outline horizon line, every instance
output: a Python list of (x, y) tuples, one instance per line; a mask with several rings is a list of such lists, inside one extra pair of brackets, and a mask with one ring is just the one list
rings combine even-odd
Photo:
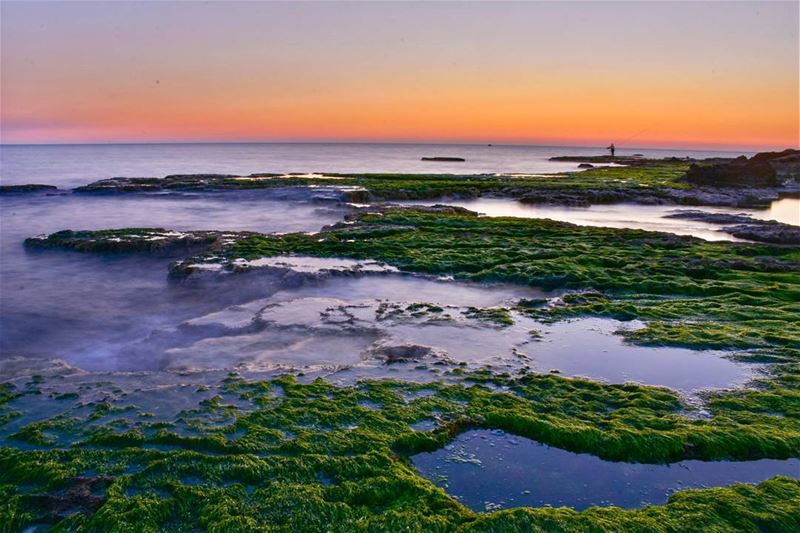
[[(160, 140), (156, 141), (120, 141), (74, 142), (9, 143), (0, 142), (0, 146), (102, 146), (194, 145), (249, 144), (306, 144), (310, 145), (329, 144), (352, 145), (435, 145), (470, 146), (527, 147), (573, 148), (591, 148), (606, 149), (601, 143), (597, 145), (581, 144), (556, 144), (516, 143), (502, 142), (498, 143), (482, 142), (435, 141), (339, 140), (247, 140), (243, 141), (227, 140), (207, 140), (195, 141), (183, 140), (177, 141)], [(728, 152), (770, 150), (782, 150), (765, 146), (732, 146), (728, 145), (716, 146), (712, 145), (678, 146), (637, 146), (617, 145), (617, 149), (632, 150), (636, 149), (647, 150), (678, 150)], [(791, 146), (782, 149), (797, 149)]]

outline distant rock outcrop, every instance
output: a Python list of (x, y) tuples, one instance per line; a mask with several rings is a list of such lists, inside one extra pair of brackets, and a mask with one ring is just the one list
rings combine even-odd
[(167, 190), (194, 190), (236, 188), (237, 184), (235, 180), (240, 176), (223, 174), (195, 174), (191, 175), (170, 175), (163, 178), (145, 177), (117, 177), (100, 180), (74, 189), (75, 193), (111, 193), (134, 192), (157, 192)]
[(757, 154), (751, 158), (741, 156), (729, 162), (692, 164), (684, 177), (685, 181), (695, 185), (725, 187), (772, 187), (785, 185), (800, 178), (800, 150), (787, 149), (781, 152), (765, 152)]
[(6, 185), (0, 186), (0, 194), (19, 194), (24, 193), (47, 192), (54, 192), (58, 190), (56, 186), (41, 184), (25, 184), (23, 185)]

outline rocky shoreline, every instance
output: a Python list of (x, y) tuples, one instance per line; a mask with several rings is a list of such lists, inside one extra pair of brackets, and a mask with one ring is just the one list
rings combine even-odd
[(657, 160), (626, 156), (613, 157), (609, 156), (554, 156), (551, 161), (575, 162), (588, 165), (599, 164), (614, 164), (637, 168), (644, 168), (657, 164), (688, 164), (687, 172), (677, 180), (688, 187), (663, 187), (648, 191), (636, 189), (607, 190), (603, 189), (540, 191), (520, 197), (520, 202), (534, 204), (556, 204), (586, 206), (595, 204), (632, 203), (651, 205), (663, 204), (729, 207), (763, 207), (782, 196), (800, 193), (800, 150), (787, 149), (781, 152), (763, 152), (749, 158), (742, 156), (735, 158), (715, 158), (702, 160), (687, 158), (668, 158)]
[(720, 230), (739, 238), (753, 241), (789, 245), (800, 245), (800, 227), (769, 220), (763, 220), (755, 219), (748, 215), (706, 212), (698, 210), (684, 210), (664, 217), (700, 221), (723, 226)]
[(25, 239), (24, 244), (29, 249), (66, 249), (80, 252), (105, 253), (158, 252), (168, 253), (180, 250), (201, 250), (206, 251), (222, 248), (251, 233), (245, 232), (197, 231), (182, 232), (166, 230), (162, 228), (127, 228), (95, 231), (79, 231), (65, 230), (47, 235), (41, 235)]
[[(310, 305), (291, 307), (299, 298), (260, 303), (249, 312), (237, 303), (224, 321), (215, 312), (185, 326), (214, 323), (223, 344), (244, 317), (243, 338), (262, 328), (350, 331), (366, 308), (378, 322), (396, 321), (415, 328), (450, 311), (461, 333), (485, 320), (499, 339), (508, 336), (509, 311), (548, 323), (586, 316), (645, 321), (645, 327), (621, 333), (630, 344), (722, 349), (771, 364), (769, 374), (743, 389), (703, 390), (702, 410), (669, 388), (627, 382), (618, 384), (525, 369), (512, 373), (501, 367), (471, 369), (448, 363), (424, 343), (377, 343), (369, 354), (391, 379), (362, 379), (347, 385), (297, 371), (251, 380), (232, 370), (214, 380), (190, 368), (175, 368), (179, 382), (160, 383), (166, 373), (95, 375), (21, 377), (0, 387), (0, 417), (6, 417), (0, 459), (15, 530), (44, 521), (75, 523), (75, 508), (85, 524), (120, 523), (112, 517), (145, 517), (159, 530), (175, 524), (171, 508), (198, 530), (208, 526), (195, 516), (223, 517), (231, 525), (246, 512), (263, 519), (268, 505), (274, 522), (285, 521), (286, 502), (307, 502), (287, 529), (324, 528), (343, 523), (345, 528), (397, 529), (399, 523), (427, 531), (474, 524), (473, 530), (524, 530), (505, 520), (513, 513), (535, 513), (543, 528), (558, 522), (568, 529), (670, 523), (676, 529), (707, 526), (711, 519), (724, 530), (748, 525), (776, 529), (799, 522), (792, 503), (800, 493), (800, 481), (778, 476), (757, 486), (740, 485), (679, 492), (664, 504), (629, 510), (612, 507), (582, 512), (550, 507), (475, 515), (409, 467), (412, 455), (453, 445), (455, 437), (470, 429), (505, 431), (553, 447), (615, 461), (652, 463), (796, 458), (800, 436), (796, 423), (798, 336), (795, 324), (798, 247), (717, 242), (641, 230), (587, 227), (549, 220), (481, 217), (465, 209), (445, 206), (422, 208), (378, 206), (354, 209), (344, 220), (314, 233), (183, 232), (147, 228), (60, 232), (27, 240), (28, 247), (108, 253), (172, 251), (203, 254), (186, 260), (186, 265), (212, 265), (211, 272), (237, 273), (250, 268), (284, 268), (301, 274), (327, 261), (347, 277), (381, 265), (422, 276), (480, 282), (501, 282), (559, 292), (555, 298), (522, 299), (502, 306), (444, 309), (419, 300), (425, 291), (407, 291), (410, 302), (342, 306), (306, 292)], [(736, 225), (750, 221), (689, 212), (683, 215)], [(230, 350), (215, 340), (206, 353), (215, 364)], [(397, 377), (412, 370), (427, 377), (423, 383)], [(749, 508), (761, 511), (758, 519), (747, 520)], [(609, 357), (593, 344), (597, 357)], [(34, 418), (34, 412), (58, 413)], [(30, 484), (33, 476), (47, 483)]]
[[(182, 174), (163, 177), (117, 177), (96, 181), (70, 191), (79, 194), (104, 194), (202, 192), (254, 190), (305, 189), (317, 196), (322, 188), (330, 189), (324, 199), (342, 202), (365, 203), (405, 200), (467, 199), (481, 197), (514, 199), (526, 204), (581, 206), (624, 203), (651, 205), (714, 206), (750, 208), (762, 208), (785, 195), (800, 194), (799, 150), (788, 150), (783, 152), (759, 154), (751, 158), (694, 160), (677, 158), (647, 159), (641, 157), (579, 156), (558, 156), (550, 160), (576, 162), (584, 170), (562, 174), (536, 175), (481, 174), (475, 175), (427, 174), (296, 174), (256, 173), (244, 176), (228, 174)], [(0, 193), (53, 192), (59, 190), (51, 185), (31, 184), (0, 187)]]
[[(561, 205), (583, 207), (594, 205), (628, 203), (643, 205), (666, 205), (753, 208), (763, 208), (784, 196), (800, 192), (800, 186), (788, 186), (777, 188), (745, 188), (700, 187), (689, 189), (665, 188), (648, 190), (630, 189), (604, 190), (600, 189), (576, 190), (566, 188), (559, 190), (546, 190), (531, 192), (518, 191), (520, 196), (510, 195), (527, 204)], [(497, 197), (509, 197), (504, 194)]]
[(22, 185), (0, 185), (0, 194), (19, 194), (32, 193), (55, 192), (59, 190), (56, 186), (44, 184), (24, 184)]

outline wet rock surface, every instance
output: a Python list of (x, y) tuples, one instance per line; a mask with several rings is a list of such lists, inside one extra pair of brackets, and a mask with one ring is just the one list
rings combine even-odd
[(428, 356), (433, 352), (432, 347), (412, 344), (402, 344), (398, 345), (380, 345), (375, 347), (371, 351), (374, 356), (384, 360), (387, 364), (419, 361)]
[[(691, 164), (700, 168), (726, 168), (738, 165), (736, 161), (725, 159), (698, 160), (674, 158), (657, 159), (623, 156), (563, 156), (551, 160), (577, 162), (583, 173), (547, 176), (491, 174), (462, 175), (456, 174), (291, 174), (257, 173), (243, 176), (228, 174), (190, 174), (172, 175), (162, 178), (140, 177), (118, 177), (101, 180), (74, 189), (74, 193), (191, 193), (240, 190), (275, 190), (285, 188), (304, 189), (314, 202), (345, 202), (361, 204), (377, 201), (489, 197), (518, 199), (523, 203), (576, 206), (620, 203), (728, 206), (741, 207), (765, 206), (782, 192), (798, 190), (796, 153), (763, 161), (760, 153), (746, 164), (771, 169), (777, 180), (750, 180), (734, 187), (724, 181), (683, 179), (675, 182)], [(580, 176), (586, 183), (574, 184), (579, 175), (598, 171), (606, 167), (617, 167), (607, 180)], [(626, 172), (632, 169), (654, 177), (663, 170), (662, 178), (650, 183), (637, 183), (639, 174)], [(671, 180), (663, 179), (667, 174), (674, 175)]]
[(65, 230), (48, 235), (32, 237), (25, 240), (25, 246), (32, 249), (45, 249), (49, 248), (68, 249), (83, 252), (108, 252), (115, 253), (138, 252), (168, 252), (177, 250), (208, 249), (227, 245), (240, 238), (247, 236), (246, 232), (237, 233), (214, 231), (201, 231), (179, 232), (166, 230), (162, 228), (128, 228), (117, 230), (85, 231)]
[[(108, 193), (131, 192), (149, 192), (169, 190), (199, 190), (225, 187), (227, 181), (238, 177), (234, 175), (220, 174), (198, 174), (194, 175), (173, 175), (162, 178), (150, 177), (117, 177), (100, 180), (74, 189), (75, 193)], [(230, 189), (232, 184), (228, 184)]]
[(721, 230), (738, 238), (760, 242), (788, 245), (800, 245), (800, 213), (798, 213), (798, 225), (784, 224), (776, 221), (756, 219), (748, 215), (721, 213), (714, 213), (697, 210), (685, 210), (664, 216), (668, 218), (673, 218), (695, 220), (722, 225)]
[(69, 485), (61, 494), (50, 494), (46, 493), (34, 494), (30, 496), (30, 502), (38, 514), (37, 521), (48, 523), (56, 523), (72, 514), (79, 513), (93, 513), (102, 506), (106, 498), (104, 494), (109, 485), (114, 481), (114, 477), (109, 476), (81, 477), (71, 479)]
[(697, 187), (689, 189), (665, 188), (654, 188), (580, 189), (570, 188), (530, 191), (509, 191), (510, 196), (517, 197), (521, 203), (575, 206), (587, 207), (592, 205), (626, 203), (646, 205), (677, 205), (735, 207), (765, 207), (771, 202), (778, 199), (783, 192), (794, 192), (796, 186), (779, 188), (760, 187), (749, 188)]

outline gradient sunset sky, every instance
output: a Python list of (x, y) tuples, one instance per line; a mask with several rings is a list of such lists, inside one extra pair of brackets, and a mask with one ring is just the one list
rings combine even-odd
[(421, 141), (547, 144), (707, 147), (748, 149), (799, 147), (798, 2), (475, 2), (471, 3), (221, 2), (1, 2), (0, 140), (4, 143), (161, 142), (174, 141)]

